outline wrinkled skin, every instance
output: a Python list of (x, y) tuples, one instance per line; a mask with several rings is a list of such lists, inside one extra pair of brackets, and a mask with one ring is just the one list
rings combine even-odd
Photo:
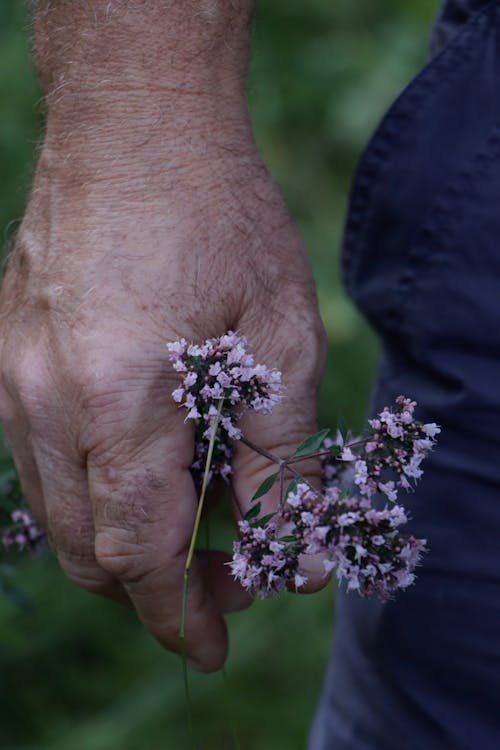
[[(165, 342), (183, 336), (196, 342), (235, 329), (247, 336), (256, 360), (282, 370), (287, 395), (273, 417), (245, 417), (244, 429), (250, 440), (284, 457), (316, 426), (316, 401), (325, 348), (309, 266), (295, 230), (253, 144), (243, 93), (215, 107), (194, 108), (191, 97), (165, 104), (170, 115), (153, 127), (156, 101), (146, 110), (131, 96), (125, 104), (115, 92), (101, 105), (91, 101), (88, 114), (70, 89), (66, 96), (48, 107), (48, 122), (29, 205), (12, 252), (0, 296), (0, 334), (1, 360), (0, 416), (30, 507), (48, 534), (63, 570), (78, 585), (134, 607), (145, 626), (165, 647), (178, 652), (182, 574), (196, 510), (196, 497), (189, 470), (193, 452), (193, 434), (170, 395), (179, 380), (167, 360)], [(248, 605), (247, 595), (229, 578), (223, 553), (198, 554), (190, 578), (185, 645), (193, 668), (209, 671), (219, 668), (226, 657), (227, 641), (223, 613)], [(234, 467), (234, 492), (243, 508), (270, 466), (263, 458), (239, 446)], [(304, 472), (314, 480), (318, 466), (305, 464)], [(53, 75), (45, 84), (48, 93), (58, 84)], [(313, 577), (312, 587), (323, 585), (320, 576)]]

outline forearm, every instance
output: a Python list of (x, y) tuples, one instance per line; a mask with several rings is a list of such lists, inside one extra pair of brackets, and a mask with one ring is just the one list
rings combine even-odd
[(202, 190), (207, 199), (220, 183), (236, 171), (247, 179), (261, 168), (253, 141), (246, 101), (246, 88), (251, 0), (38, 0), (36, 18), (35, 55), (48, 115), (44, 142), (35, 182), (34, 198), (46, 196), (57, 184), (62, 194), (94, 205), (107, 213), (126, 203), (143, 213), (157, 204), (177, 200), (187, 207), (192, 201), (193, 190)]
[(155, 91), (172, 85), (186, 91), (199, 90), (203, 82), (207, 90), (212, 90), (222, 76), (224, 85), (239, 87), (246, 74), (248, 50), (248, 30), (251, 1), (247, 0), (146, 0), (140, 2), (126, 2), (122, 0), (38, 0), (37, 8), (35, 46), (42, 86), (46, 94), (62, 83), (67, 87), (83, 90), (107, 89), (115, 78), (131, 90), (144, 88)]
[(36, 21), (35, 53), (40, 82), (48, 110), (47, 145), (91, 140), (103, 154), (110, 148), (115, 155), (120, 151), (127, 158), (147, 158), (147, 153), (156, 154), (166, 142), (168, 147), (179, 138), (190, 137), (195, 143), (208, 130), (214, 140), (225, 144), (248, 140), (249, 126), (245, 100), (245, 88), (248, 60), (250, 0), (145, 0), (141, 2), (126, 2), (122, 0), (38, 0)]

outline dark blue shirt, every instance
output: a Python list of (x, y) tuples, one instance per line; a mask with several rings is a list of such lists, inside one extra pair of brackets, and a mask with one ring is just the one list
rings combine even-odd
[(382, 353), (371, 409), (378, 410), (401, 393), (419, 402), (419, 419), (439, 422), (444, 430), (417, 491), (408, 498), (412, 534), (427, 539), (430, 548), (414, 586), (387, 603), (361, 599), (354, 593), (337, 595), (335, 637), (322, 700), (311, 735), (310, 750), (500, 750), (500, 1), (454, 0), (444, 6), (432, 37), (432, 59), (390, 109), (362, 157), (354, 181), (344, 239), (343, 267), (346, 289), (379, 335)]

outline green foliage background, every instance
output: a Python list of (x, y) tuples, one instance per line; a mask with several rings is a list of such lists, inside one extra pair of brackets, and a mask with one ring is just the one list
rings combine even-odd
[[(425, 60), (429, 23), (437, 4), (432, 0), (286, 0), (258, 0), (249, 93), (257, 140), (268, 167), (278, 182), (310, 252), (330, 346), (328, 367), (321, 396), (322, 423), (332, 426), (341, 414), (356, 428), (361, 424), (376, 360), (376, 343), (340, 288), (338, 263), (343, 219), (351, 175), (360, 151), (387, 105)], [(177, 659), (161, 651), (128, 612), (79, 590), (65, 580), (48, 554), (36, 563), (11, 554), (0, 557), (0, 585), (9, 596), (0, 596), (0, 750), (180, 750), (189, 747), (180, 669)], [(238, 729), (241, 747), (256, 750), (298, 750), (303, 747), (320, 688), (332, 629), (331, 589), (311, 598), (286, 596), (275, 601), (256, 604), (251, 611), (230, 618), (232, 650), (228, 668), (230, 684), (227, 694), (220, 675), (193, 677), (196, 724), (203, 748), (217, 750), (231, 748), (230, 718)], [(19, 0), (0, 0), (0, 239), (5, 247), (22, 212), (41, 126), (39, 99), (28, 55), (28, 19)], [(230, 542), (224, 521), (215, 521), (215, 535), (226, 545)], [(27, 596), (15, 595), (19, 587)]]

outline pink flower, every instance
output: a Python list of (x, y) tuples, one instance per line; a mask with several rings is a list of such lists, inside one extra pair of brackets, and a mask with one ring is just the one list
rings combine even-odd
[(393, 502), (397, 500), (397, 490), (395, 489), (395, 485), (394, 481), (390, 481), (384, 484), (385, 483), (378, 482), (378, 489), (382, 492)]
[(187, 345), (186, 340), (183, 338), (179, 340), (167, 343), (167, 348), (169, 352), (173, 355), (177, 355), (179, 356), (184, 354)]
[(349, 447), (345, 447), (342, 451), (340, 455), (339, 460), (348, 462), (356, 460), (356, 456)]
[(295, 584), (295, 588), (298, 589), (307, 583), (308, 579), (307, 577), (298, 573), (295, 576), (294, 580)]
[(2, 536), (2, 544), (7, 548), (17, 545), (20, 551), (27, 548), (35, 555), (44, 545), (46, 538), (44, 533), (38, 526), (35, 520), (27, 510), (17, 509), (10, 514), (12, 525), (6, 529)]
[(183, 384), (186, 389), (191, 387), (192, 386), (196, 383), (198, 377), (196, 372), (192, 371), (188, 373), (184, 379)]
[(179, 403), (181, 402), (184, 395), (184, 388), (180, 387), (178, 388), (172, 392), (172, 396), (174, 400), (174, 401)]
[(185, 339), (167, 344), (172, 365), (175, 371), (184, 374), (183, 386), (175, 389), (172, 395), (175, 401), (187, 410), (186, 419), (196, 421), (195, 458), (192, 467), (192, 472), (197, 482), (201, 483), (207, 449), (204, 445), (210, 438), (214, 418), (222, 399), (221, 414), (211, 470), (213, 476), (217, 475), (227, 478), (231, 472), (230, 462), (233, 450), (233, 441), (241, 439), (241, 430), (235, 425), (246, 411), (252, 410), (264, 414), (269, 414), (280, 399), (281, 389), (281, 374), (260, 364), (255, 364), (252, 356), (246, 352), (246, 339), (233, 331), (218, 338), (210, 339), (201, 344), (188, 344)]
[(431, 438), (433, 438), (437, 435), (441, 433), (441, 428), (437, 425), (434, 423), (427, 423), (429, 424), (424, 424), (422, 427), (423, 432)]

